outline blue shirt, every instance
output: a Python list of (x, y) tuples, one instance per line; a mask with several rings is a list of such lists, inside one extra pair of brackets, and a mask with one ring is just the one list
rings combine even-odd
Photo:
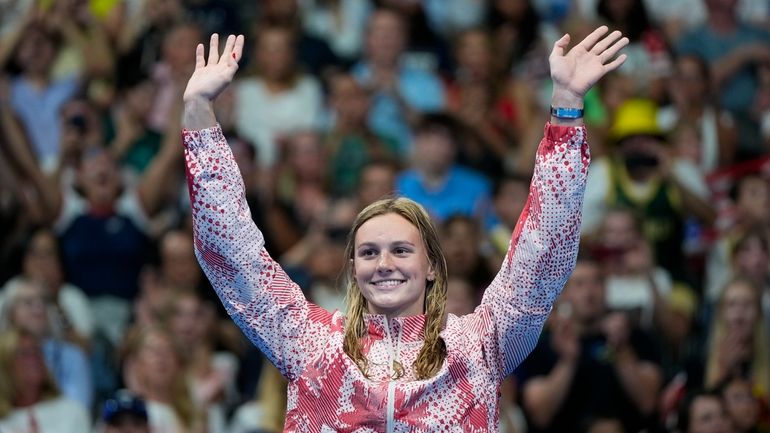
[(63, 341), (49, 338), (45, 340), (42, 347), (46, 365), (56, 381), (57, 385), (65, 397), (82, 403), (86, 409), (90, 411), (93, 400), (93, 391), (90, 364), (84, 353), (79, 347)]
[(411, 199), (423, 205), (432, 217), (440, 221), (457, 214), (465, 215), (476, 218), (484, 223), (485, 228), (491, 227), (494, 221), (491, 210), (491, 183), (483, 174), (456, 164), (449, 171), (443, 184), (434, 189), (430, 189), (425, 185), (421, 174), (415, 170), (408, 170), (399, 175), (396, 181), (396, 188), (399, 194)]
[(38, 89), (23, 77), (17, 77), (11, 81), (10, 95), (12, 107), (19, 117), (31, 142), (35, 154), (44, 167), (51, 166), (51, 162), (58, 159), (60, 143), (60, 136), (61, 130), (59, 117), (61, 108), (76, 94), (80, 84), (79, 78), (75, 77), (54, 81), (44, 88)]

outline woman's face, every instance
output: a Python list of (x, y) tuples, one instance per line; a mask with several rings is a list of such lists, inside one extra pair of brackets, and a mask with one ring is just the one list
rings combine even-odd
[(144, 339), (137, 353), (137, 366), (139, 370), (140, 377), (145, 381), (148, 386), (155, 387), (161, 387), (170, 386), (176, 373), (178, 372), (179, 364), (178, 356), (169, 338), (166, 334), (151, 331)]
[(480, 259), (478, 254), (479, 236), (476, 226), (472, 222), (464, 220), (455, 220), (444, 230), (442, 241), (442, 246), (445, 252), (448, 268), (453, 275), (461, 275), (467, 277), (473, 272)]
[(63, 277), (61, 265), (57, 248), (57, 242), (52, 233), (47, 231), (40, 231), (35, 234), (25, 255), (23, 261), (23, 272), (27, 277), (37, 281), (41, 281), (52, 290), (57, 290), (61, 284)]
[(391, 317), (419, 315), (423, 313), (426, 284), (429, 279), (435, 279), (435, 274), (429, 262), (426, 250), (421, 235), (416, 227), (403, 217), (394, 213), (390, 213), (371, 218), (360, 226), (355, 236), (353, 267), (353, 275), (357, 284), (368, 304), (368, 309), (371, 314), (384, 314)]
[(487, 79), (490, 72), (490, 67), (492, 60), (492, 55), (488, 39), (484, 33), (480, 31), (469, 31), (463, 35), (459, 43), (457, 52), (458, 62), (461, 68), (470, 73), (472, 79)]
[(736, 338), (746, 339), (750, 338), (753, 333), (753, 329), (758, 317), (757, 299), (751, 287), (743, 283), (738, 282), (726, 287), (724, 295), (722, 309), (723, 319), (727, 328), (728, 334)]
[(770, 255), (762, 241), (759, 237), (751, 237), (742, 243), (740, 249), (736, 251), (733, 260), (733, 265), (737, 272), (744, 275), (759, 284), (763, 284), (767, 280), (768, 274), (768, 269), (770, 266)]
[(267, 29), (261, 33), (257, 45), (257, 61), (261, 72), (265, 78), (272, 80), (280, 80), (289, 76), (292, 71), (295, 59), (295, 51), (292, 42), (292, 37), (289, 31), (284, 29)]
[(19, 292), (13, 302), (13, 306), (10, 313), (11, 317), (10, 322), (15, 327), (36, 336), (42, 337), (47, 333), (49, 326), (47, 311), (46, 295), (44, 288), (37, 284), (24, 284), (20, 287)]
[(690, 408), (690, 425), (687, 433), (726, 433), (729, 431), (727, 422), (721, 402), (717, 397), (711, 396), (700, 396), (694, 400)]
[(732, 380), (725, 388), (722, 394), (726, 413), (738, 432), (743, 432), (748, 431), (755, 426), (758, 420), (759, 412), (759, 406), (757, 401), (753, 395), (750, 382), (743, 380)]
[(20, 337), (18, 346), (13, 361), (13, 367), (14, 386), (18, 389), (22, 388), (27, 389), (40, 389), (46, 379), (47, 369), (41, 348), (35, 340), (29, 337)]

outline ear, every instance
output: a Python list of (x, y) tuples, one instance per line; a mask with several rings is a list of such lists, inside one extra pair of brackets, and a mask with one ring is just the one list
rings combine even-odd
[(435, 271), (433, 268), (433, 266), (429, 266), (429, 269), (427, 275), (427, 279), (430, 283), (431, 282), (435, 281), (436, 275)]

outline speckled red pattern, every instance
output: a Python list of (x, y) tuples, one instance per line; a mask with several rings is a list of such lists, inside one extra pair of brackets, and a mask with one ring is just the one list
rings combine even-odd
[[(390, 428), (395, 432), (481, 432), (498, 431), (498, 385), (533, 349), (551, 307), (574, 266), (579, 240), (580, 212), (589, 160), (584, 128), (546, 125), (545, 136), (540, 145), (529, 198), (514, 232), (507, 257), (476, 311), (464, 317), (450, 316), (442, 335), (447, 347), (447, 360), (438, 374), (429, 380), (415, 380), (412, 364), (420, 350), (424, 316), (386, 320), (384, 316), (367, 316), (368, 334), (362, 343), (370, 366), (370, 379), (366, 379), (342, 350), (344, 317), (340, 312), (329, 313), (306, 301), (301, 290), (263, 249), (263, 236), (251, 219), (243, 192), (244, 188), (240, 173), (219, 127), (198, 131), (183, 131), (188, 182), (193, 211), (196, 254), (204, 270), (232, 318), (289, 380), (286, 432), (387, 432), (389, 387), (392, 382), (393, 414)], [(395, 382), (390, 379), (393, 357), (397, 357), (407, 373)]]

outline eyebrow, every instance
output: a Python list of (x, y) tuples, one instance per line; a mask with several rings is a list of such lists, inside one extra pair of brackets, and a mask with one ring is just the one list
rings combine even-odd
[[(405, 245), (413, 247), (416, 245), (409, 241), (403, 240), (399, 240), (390, 243), (391, 246), (398, 246)], [(365, 242), (356, 247), (356, 249), (359, 249), (365, 247), (378, 247), (379, 245), (373, 242)]]

